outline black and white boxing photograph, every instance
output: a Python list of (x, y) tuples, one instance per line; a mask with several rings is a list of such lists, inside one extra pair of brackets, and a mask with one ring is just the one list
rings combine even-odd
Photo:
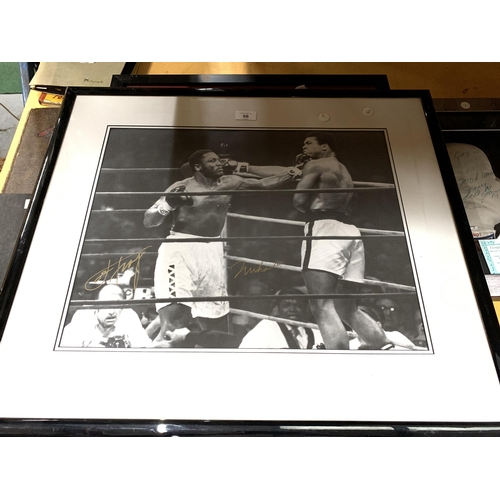
[[(67, 311), (62, 320), (56, 348), (229, 349), (245, 351), (269, 349), (393, 353), (427, 353), (432, 347), (426, 328), (411, 254), (385, 130), (299, 129), (236, 130), (232, 129), (110, 127), (92, 194), (89, 215), (71, 285)], [(102, 308), (89, 309), (89, 302), (102, 301)]]

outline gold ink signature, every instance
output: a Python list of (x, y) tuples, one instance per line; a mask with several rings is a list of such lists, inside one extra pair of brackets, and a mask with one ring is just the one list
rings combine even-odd
[(249, 274), (263, 273), (267, 272), (272, 269), (280, 266), (280, 263), (274, 263), (272, 267), (267, 266), (263, 266), (263, 261), (256, 267), (246, 266), (245, 262), (241, 261), (236, 261), (232, 266), (228, 266), (232, 271), (235, 266), (240, 265), (239, 269), (236, 268), (237, 271), (233, 278), (237, 278), (240, 274), (246, 276)]
[(147, 249), (152, 248), (149, 246), (136, 253), (119, 257), (118, 261), (114, 262), (108, 261), (108, 265), (103, 269), (99, 271), (87, 280), (84, 287), (88, 291), (95, 291), (111, 280), (115, 279), (118, 280), (118, 274), (122, 273), (131, 268), (135, 265), (135, 272), (133, 280), (133, 289), (135, 290), (137, 287), (140, 274), (140, 262), (142, 257)]

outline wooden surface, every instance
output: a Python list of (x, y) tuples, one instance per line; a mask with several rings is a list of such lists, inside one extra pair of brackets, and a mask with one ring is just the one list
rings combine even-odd
[(43, 107), (37, 102), (41, 92), (31, 91), (25, 105), (20, 121), (18, 125), (2, 169), (0, 172), (0, 193), (4, 193), (5, 186), (16, 154), (31, 110)]
[(160, 62), (143, 62), (136, 65), (134, 74), (383, 74), (387, 75), (392, 89), (429, 89), (434, 98), (458, 98), (462, 97), (475, 98), (489, 98), (500, 97), (500, 86), (498, 79), (500, 72), (500, 63), (419, 63), (396, 63), (345, 63), (323, 62), (316, 63), (304, 62), (285, 63), (231, 62), (178, 62), (174, 63)]

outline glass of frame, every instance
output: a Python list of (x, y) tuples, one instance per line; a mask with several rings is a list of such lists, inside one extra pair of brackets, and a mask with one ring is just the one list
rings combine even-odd
[(51, 428), (90, 421), (122, 434), (142, 423), (145, 434), (161, 425), (164, 432), (229, 434), (240, 428), (306, 433), (313, 428), (345, 433), (437, 432), (494, 432), (500, 417), (500, 388), (496, 362), (499, 328), (429, 96), (427, 91), (321, 92), (284, 90), (207, 92), (201, 96), (194, 89), (76, 89), (68, 89), (57, 133), (28, 217), (28, 224), (1, 303), (0, 375), (11, 382), (0, 387), (0, 412), (3, 428), (29, 433), (35, 419)]

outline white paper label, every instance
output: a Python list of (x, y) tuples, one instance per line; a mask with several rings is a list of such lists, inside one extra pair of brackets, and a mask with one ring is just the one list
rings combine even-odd
[(235, 114), (235, 119), (238, 120), (248, 120), (255, 121), (257, 118), (257, 112), (255, 111), (236, 111)]

